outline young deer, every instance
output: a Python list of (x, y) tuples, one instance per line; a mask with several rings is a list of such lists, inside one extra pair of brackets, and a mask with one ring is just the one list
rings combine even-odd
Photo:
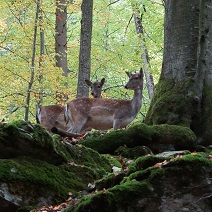
[(91, 95), (95, 98), (101, 98), (102, 89), (102, 85), (103, 86), (105, 82), (105, 78), (102, 78), (100, 82), (97, 81), (93, 83), (89, 80), (87, 79), (85, 79), (85, 83), (90, 87), (91, 87)]
[[(36, 113), (36, 117), (37, 123), (41, 124), (47, 131), (51, 132), (52, 128), (55, 127), (62, 130), (66, 131), (70, 128), (69, 127), (66, 123), (64, 117), (64, 107), (60, 105), (50, 105), (48, 106), (42, 106), (38, 107)], [(91, 87), (91, 95), (95, 98), (99, 98), (101, 97), (102, 87), (104, 85), (105, 79), (104, 77), (100, 82), (97, 81), (92, 83), (90, 80), (85, 80), (85, 83), (89, 86)]]
[(142, 103), (143, 78), (143, 72), (141, 68), (140, 73), (133, 74), (126, 72), (129, 78), (128, 82), (125, 86), (126, 89), (134, 90), (134, 95), (132, 100), (103, 99), (92, 99), (84, 97), (76, 99), (70, 102), (66, 106), (65, 111), (65, 115), (69, 128), (68, 132), (77, 134), (84, 133), (90, 129), (105, 130), (112, 128), (115, 130), (126, 127), (130, 123), (134, 120), (140, 110)]

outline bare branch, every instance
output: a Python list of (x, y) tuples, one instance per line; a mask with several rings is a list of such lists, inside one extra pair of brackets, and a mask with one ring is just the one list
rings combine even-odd
[(113, 2), (112, 2), (106, 6), (111, 6), (111, 5), (116, 3), (120, 1), (121, 0), (117, 0)]

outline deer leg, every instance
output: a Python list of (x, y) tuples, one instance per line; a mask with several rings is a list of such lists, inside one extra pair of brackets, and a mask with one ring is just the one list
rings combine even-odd
[(80, 116), (82, 117), (80, 119), (80, 117), (76, 120), (73, 122), (72, 130), (71, 128), (70, 131), (67, 131), (73, 133), (80, 134), (83, 127), (87, 121), (87, 117)]
[(113, 129), (115, 130), (120, 129), (121, 124), (121, 120), (117, 119), (116, 118), (113, 122)]

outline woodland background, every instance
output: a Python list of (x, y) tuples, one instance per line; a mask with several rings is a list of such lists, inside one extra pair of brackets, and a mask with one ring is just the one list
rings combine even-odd
[[(38, 102), (43, 105), (58, 104), (65, 104), (63, 94), (68, 95), (68, 100), (76, 98), (77, 93), (79, 62), (81, 18), (82, 14), (81, 7), (82, 0), (67, 1), (67, 18), (66, 22), (67, 30), (67, 56), (68, 76), (64, 76), (62, 68), (57, 67), (56, 60), (55, 44), (56, 14), (56, 2), (52, 0), (40, 0), (39, 11), (39, 16), (36, 23), (37, 1), (31, 0), (19, 1), (21, 0), (5, 0), (0, 3), (0, 75), (0, 114), (1, 120), (10, 121), (17, 119), (23, 119), (35, 122), (35, 113)], [(93, 22), (92, 27), (90, 79), (93, 81), (100, 80), (105, 76), (106, 80), (102, 94), (103, 98), (121, 98), (130, 99), (133, 93), (123, 88), (127, 78), (125, 71), (133, 72), (140, 69), (140, 67), (145, 67), (152, 76), (155, 84), (160, 76), (163, 52), (163, 38), (164, 8), (163, 1), (157, 0), (116, 0), (95, 0), (93, 3)], [(142, 109), (138, 117), (139, 121), (144, 118), (150, 104), (150, 100), (146, 85), (143, 92), (144, 97)], [(142, 37), (138, 34), (133, 16), (136, 14), (142, 22)], [(148, 64), (142, 59), (142, 55), (145, 51), (148, 55)], [(136, 12), (132, 6), (136, 4)], [(26, 113), (26, 108), (30, 110)]]

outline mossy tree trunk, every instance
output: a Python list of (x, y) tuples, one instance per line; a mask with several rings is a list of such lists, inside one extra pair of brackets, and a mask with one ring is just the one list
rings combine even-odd
[(157, 86), (147, 115), (145, 121), (146, 124), (175, 124), (189, 127), (195, 132), (199, 139), (204, 144), (212, 144), (212, 109), (212, 51), (212, 2), (209, 0), (186, 0), (188, 1), (180, 0), (179, 1), (171, 0), (165, 2), (165, 17), (164, 40), (164, 47), (163, 64), (161, 76)]

